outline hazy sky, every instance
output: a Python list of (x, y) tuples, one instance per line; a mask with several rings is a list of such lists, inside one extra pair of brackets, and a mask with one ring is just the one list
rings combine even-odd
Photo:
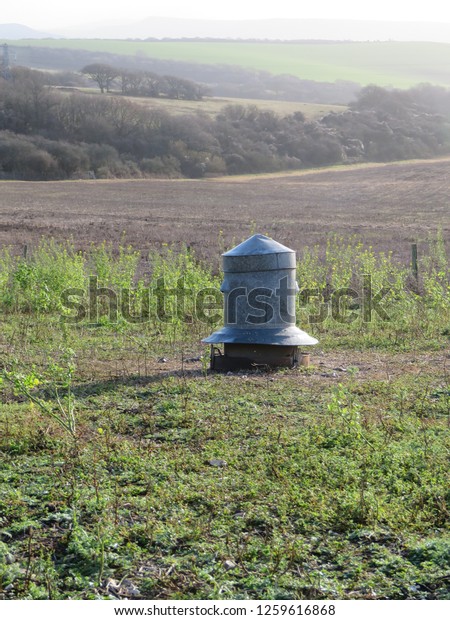
[(321, 0), (317, 2), (302, 0), (278, 0), (269, 2), (262, 0), (228, 0), (222, 1), (210, 0), (126, 0), (121, 2), (104, 0), (76, 0), (76, 2), (65, 2), (61, 0), (3, 0), (0, 15), (0, 23), (21, 23), (34, 28), (48, 29), (105, 20), (109, 21), (117, 19), (127, 21), (157, 16), (217, 19), (284, 18), (332, 18), (407, 21), (450, 22), (450, 5), (446, 5), (445, 0), (375, 0), (371, 2), (360, 0)]

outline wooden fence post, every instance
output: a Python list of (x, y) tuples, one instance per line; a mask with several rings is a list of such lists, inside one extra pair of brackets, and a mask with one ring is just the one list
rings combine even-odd
[(417, 243), (413, 243), (411, 246), (411, 251), (412, 271), (414, 276), (417, 282), (419, 276), (418, 271), (418, 256)]

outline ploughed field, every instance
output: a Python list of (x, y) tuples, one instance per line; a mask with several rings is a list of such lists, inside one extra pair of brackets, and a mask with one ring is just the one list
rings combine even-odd
[[(8, 181), (0, 183), (0, 245), (12, 245), (18, 253), (26, 243), (30, 249), (43, 237), (52, 237), (58, 240), (72, 238), (76, 248), (86, 248), (93, 242), (109, 241), (116, 243), (122, 240), (145, 252), (162, 244), (185, 244), (192, 247), (201, 258), (216, 259), (219, 247), (226, 247), (256, 231), (264, 233), (297, 250), (306, 245), (323, 244), (330, 233), (347, 236), (355, 234), (378, 250), (393, 250), (395, 256), (403, 260), (408, 259), (411, 241), (425, 241), (430, 232), (442, 227), (444, 239), (450, 236), (450, 159), (405, 163), (359, 165), (286, 174), (219, 178), (199, 180), (110, 180), (47, 182), (22, 182)], [(218, 244), (219, 237), (223, 237), (223, 243)]]

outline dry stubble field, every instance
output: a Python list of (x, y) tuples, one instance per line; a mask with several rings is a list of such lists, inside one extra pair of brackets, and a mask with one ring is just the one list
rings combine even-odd
[(404, 261), (408, 258), (411, 242), (424, 240), (440, 226), (448, 240), (450, 231), (450, 158), (440, 160), (343, 167), (306, 171), (299, 173), (192, 180), (108, 180), (52, 182), (22, 182), (8, 181), (0, 183), (0, 246), (12, 245), (18, 252), (25, 243), (31, 248), (43, 237), (53, 237), (58, 240), (72, 238), (76, 247), (85, 248), (92, 242), (110, 241), (117, 244), (125, 236), (126, 241), (144, 252), (163, 243), (184, 243), (193, 247), (199, 256), (215, 260), (218, 254), (218, 237), (221, 230), (226, 246), (245, 237), (254, 231), (266, 233), (300, 252), (304, 245), (323, 244), (329, 232), (348, 236), (356, 233), (377, 250), (391, 250)]

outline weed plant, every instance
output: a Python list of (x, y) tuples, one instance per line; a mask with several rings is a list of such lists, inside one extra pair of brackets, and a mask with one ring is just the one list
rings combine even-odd
[[(202, 334), (215, 322), (220, 322), (220, 276), (212, 273), (210, 267), (197, 260), (194, 253), (187, 248), (176, 251), (168, 245), (144, 258), (131, 247), (121, 245), (116, 249), (105, 243), (94, 247), (86, 254), (76, 251), (72, 243), (59, 244), (53, 241), (43, 241), (27, 258), (13, 256), (9, 249), (3, 249), (0, 258), (0, 306), (3, 312), (49, 315), (59, 312), (70, 315), (63, 302), (63, 293), (69, 289), (77, 289), (87, 294), (89, 277), (96, 276), (96, 286), (111, 289), (118, 297), (118, 315), (112, 318), (126, 323), (127, 315), (131, 316), (131, 325), (141, 318), (159, 332), (185, 338), (191, 333)], [(300, 286), (297, 308), (299, 322), (306, 328), (310, 323), (312, 331), (345, 341), (350, 338), (386, 347), (425, 341), (434, 339), (436, 346), (450, 323), (450, 277), (449, 262), (442, 233), (438, 232), (435, 238), (429, 241), (427, 253), (420, 258), (418, 281), (413, 278), (410, 265), (402, 265), (395, 262), (391, 253), (377, 253), (354, 236), (348, 239), (333, 236), (328, 240), (324, 256), (319, 247), (306, 248), (299, 258), (297, 275)], [(363, 306), (364, 288), (367, 276), (374, 295), (386, 287), (380, 303), (390, 320), (383, 320), (374, 309), (368, 321)], [(98, 301), (99, 317), (106, 325), (111, 318), (110, 304), (103, 294)], [(349, 289), (349, 295), (341, 295), (339, 308), (335, 308), (338, 319), (333, 316), (333, 293)], [(211, 303), (214, 311), (200, 313), (198, 295), (202, 290), (202, 303)], [(168, 294), (158, 301), (158, 290), (161, 286)]]

